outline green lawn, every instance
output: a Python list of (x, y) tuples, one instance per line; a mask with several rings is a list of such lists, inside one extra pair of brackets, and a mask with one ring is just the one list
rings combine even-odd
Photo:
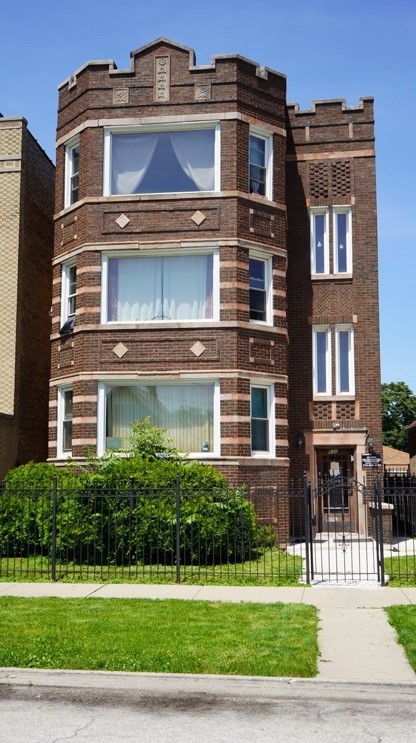
[(309, 677), (316, 676), (318, 653), (316, 608), (306, 605), (278, 604), (233, 604), (171, 600), (19, 598), (2, 596), (0, 600), (0, 667), (17, 667), (154, 672)]
[[(181, 566), (180, 573), (181, 582), (202, 585), (210, 584), (225, 585), (255, 585), (278, 586), (298, 585), (302, 574), (302, 558), (290, 555), (286, 552), (273, 548), (266, 551), (256, 559), (239, 563), (225, 563), (213, 566)], [(129, 566), (85, 565), (58, 562), (56, 568), (56, 578), (61, 582), (103, 582), (172, 583), (176, 581), (176, 565), (167, 566), (160, 564), (148, 565), (136, 563)], [(51, 581), (51, 563), (48, 557), (0, 558), (0, 581)]]
[(384, 563), (385, 572), (389, 577), (389, 585), (393, 587), (402, 586), (416, 586), (416, 557), (413, 555), (404, 555), (402, 556), (385, 556)]
[(394, 627), (397, 633), (399, 642), (404, 648), (407, 657), (414, 671), (416, 672), (416, 605), (390, 606), (386, 610), (390, 624)]

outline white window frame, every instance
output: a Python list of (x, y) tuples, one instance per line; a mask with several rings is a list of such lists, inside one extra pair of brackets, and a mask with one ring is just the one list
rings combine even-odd
[[(313, 367), (313, 393), (314, 397), (319, 397), (330, 396), (332, 393), (332, 342), (330, 326), (326, 325), (321, 326), (315, 326), (312, 328), (313, 340), (312, 346), (313, 350), (312, 369)], [(318, 334), (322, 333), (325, 334), (326, 340), (325, 366), (326, 384), (326, 389), (323, 391), (318, 391), (318, 361), (317, 344)]]
[[(102, 456), (106, 450), (106, 390), (107, 386), (118, 386), (157, 385), (162, 385), (164, 381), (160, 379), (155, 379), (149, 378), (134, 381), (119, 379), (115, 380), (103, 380), (98, 383), (97, 400), (97, 456)], [(219, 380), (198, 378), (199, 379), (188, 379), (183, 381), (173, 380), (166, 380), (165, 384), (179, 386), (192, 384), (199, 385), (214, 384), (213, 403), (213, 444), (212, 451), (206, 452), (202, 451), (188, 453), (188, 459), (217, 459), (220, 455), (220, 385)]]
[[(273, 298), (272, 281), (273, 277), (272, 266), (272, 257), (262, 253), (250, 252), (249, 256), (249, 260), (252, 259), (263, 262), (265, 266), (265, 292), (266, 296), (265, 303), (265, 312), (266, 318), (263, 320), (254, 319), (250, 318), (250, 323), (265, 325), (269, 326), (273, 325)], [(249, 298), (249, 315), (251, 310), (250, 297)], [(249, 290), (250, 292), (250, 285)]]
[(58, 458), (70, 458), (72, 455), (72, 448), (69, 450), (64, 450), (64, 425), (66, 421), (71, 420), (73, 423), (73, 415), (70, 419), (65, 417), (65, 394), (71, 391), (73, 396), (73, 387), (69, 385), (58, 387), (58, 389), (57, 422), (57, 454)]
[[(72, 260), (62, 264), (61, 281), (61, 326), (71, 317), (76, 314), (76, 300), (77, 296), (76, 292), (77, 276), (75, 283), (75, 293), (70, 294), (70, 285), (71, 287), (70, 275), (71, 269), (76, 268), (77, 266), (76, 260)], [(75, 308), (74, 312), (70, 312), (70, 303), (71, 299), (74, 299)]]
[[(344, 325), (335, 325), (335, 343), (336, 365), (336, 394), (340, 396), (355, 396), (355, 374), (354, 351), (354, 326), (346, 324)], [(340, 332), (348, 332), (348, 373), (350, 386), (348, 390), (341, 391), (341, 368), (340, 345)]]
[(265, 192), (264, 196), (257, 194), (251, 194), (261, 198), (265, 198), (269, 200), (273, 200), (273, 134), (262, 129), (256, 126), (250, 126), (249, 131), (248, 154), (248, 189), (250, 194), (250, 137), (253, 136), (265, 141)]
[[(347, 274), (352, 274), (352, 210), (350, 206), (334, 206), (332, 211), (333, 211), (333, 267), (334, 274), (346, 275)], [(346, 271), (340, 271), (338, 265), (338, 221), (337, 217), (341, 214), (346, 214), (346, 244), (345, 248), (346, 252)]]
[[(65, 177), (64, 200), (64, 208), (67, 208), (75, 203), (79, 200), (79, 194), (77, 199), (73, 199), (72, 181), (75, 176), (79, 178), (79, 170), (75, 173), (73, 172), (74, 162), (74, 153), (75, 149), (80, 147), (80, 140), (78, 136), (68, 142), (65, 146)], [(79, 181), (78, 183), (78, 190), (79, 188)]]
[[(330, 274), (329, 251), (329, 208), (313, 207), (310, 210), (310, 240), (311, 262), (311, 271), (312, 275), (322, 276)], [(315, 216), (324, 216), (324, 243), (323, 247), (324, 253), (324, 271), (317, 273), (315, 244), (316, 230)]]
[[(250, 437), (251, 457), (274, 457), (276, 444), (275, 439), (275, 408), (274, 403), (275, 399), (274, 384), (258, 382), (251, 382), (250, 389)], [(265, 389), (267, 393), (267, 402), (268, 424), (267, 428), (268, 432), (268, 449), (264, 450), (257, 450), (252, 448), (252, 423), (253, 419), (252, 410), (252, 389)]]
[[(219, 193), (220, 189), (221, 156), (220, 126), (219, 122), (200, 122), (196, 121), (188, 123), (162, 123), (151, 125), (129, 126), (113, 126), (104, 128), (104, 149), (103, 172), (103, 196), (120, 199), (126, 196), (139, 198), (148, 195), (143, 193), (137, 194), (111, 194), (112, 135), (156, 133), (160, 133), (172, 131), (186, 131), (206, 129), (214, 130), (214, 190), (207, 192), (200, 191), (174, 192), (166, 192), (168, 197), (180, 195), (183, 199), (183, 193), (187, 194), (200, 193)], [(165, 192), (149, 192), (149, 194), (156, 193), (165, 193)]]
[[(102, 278), (101, 301), (101, 323), (110, 325), (129, 324), (133, 325), (142, 324), (148, 325), (156, 323), (171, 324), (187, 324), (191, 323), (206, 324), (219, 321), (220, 310), (219, 293), (219, 249), (209, 248), (202, 249), (198, 248), (183, 248), (179, 251), (171, 249), (167, 250), (125, 251), (110, 251), (102, 255)], [(174, 320), (162, 319), (143, 321), (134, 321), (118, 320), (112, 321), (108, 320), (108, 303), (109, 275), (108, 264), (110, 258), (114, 258), (133, 257), (138, 259), (147, 257), (180, 256), (184, 256), (207, 255), (211, 254), (213, 259), (212, 296), (213, 314), (212, 318), (203, 318), (195, 320)]]

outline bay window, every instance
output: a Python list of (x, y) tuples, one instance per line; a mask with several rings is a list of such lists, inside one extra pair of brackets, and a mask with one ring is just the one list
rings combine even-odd
[(131, 130), (110, 129), (105, 132), (104, 184), (104, 195), (122, 195), (155, 193), (210, 192), (219, 190), (219, 127), (202, 125), (189, 127), (181, 126), (168, 127), (142, 127)]
[(217, 292), (218, 256), (212, 253), (184, 254), (146, 254), (139, 255), (107, 256), (103, 258), (103, 322), (137, 322), (186, 321), (216, 319), (218, 312)]
[(181, 452), (195, 454), (216, 452), (216, 439), (214, 421), (214, 411), (218, 404), (218, 394), (217, 383), (211, 382), (173, 383), (154, 383), (150, 381), (140, 384), (118, 383), (99, 384), (99, 425), (98, 446), (100, 454), (109, 449), (128, 449), (131, 432), (131, 424), (148, 416), (153, 424), (165, 429), (167, 436), (172, 439), (172, 445)]

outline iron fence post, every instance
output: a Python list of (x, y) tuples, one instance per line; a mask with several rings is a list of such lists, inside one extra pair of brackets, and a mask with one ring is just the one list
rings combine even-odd
[(180, 478), (177, 474), (176, 481), (176, 583), (181, 583), (180, 568), (180, 495), (181, 497), (180, 488)]
[(377, 475), (374, 485), (375, 494), (376, 534), (376, 548), (377, 552), (378, 574), (379, 581), (381, 586), (385, 585), (384, 554), (383, 516), (382, 507), (382, 493), (381, 480), (379, 475)]
[(310, 553), (311, 545), (310, 532), (311, 526), (310, 515), (310, 511), (309, 490), (307, 476), (304, 472), (303, 479), (303, 497), (304, 501), (305, 523), (305, 552), (306, 574), (306, 583), (310, 585)]
[(51, 543), (51, 573), (52, 581), (56, 582), (56, 527), (57, 505), (57, 478), (56, 475), (53, 479), (52, 498), (52, 520)]

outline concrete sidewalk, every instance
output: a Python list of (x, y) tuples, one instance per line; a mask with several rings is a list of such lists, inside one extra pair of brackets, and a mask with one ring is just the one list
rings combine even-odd
[(395, 631), (389, 624), (383, 608), (396, 604), (416, 604), (416, 588), (383, 588), (374, 584), (358, 586), (326, 586), (281, 588), (173, 585), (20, 583), (0, 583), (0, 596), (83, 598), (125, 598), (178, 599), (208, 601), (272, 603), (276, 602), (309, 604), (317, 607), (319, 614), (319, 639), (320, 652), (318, 680), (326, 681), (395, 683), (416, 684), (416, 675), (408, 663), (401, 647), (397, 644)]

